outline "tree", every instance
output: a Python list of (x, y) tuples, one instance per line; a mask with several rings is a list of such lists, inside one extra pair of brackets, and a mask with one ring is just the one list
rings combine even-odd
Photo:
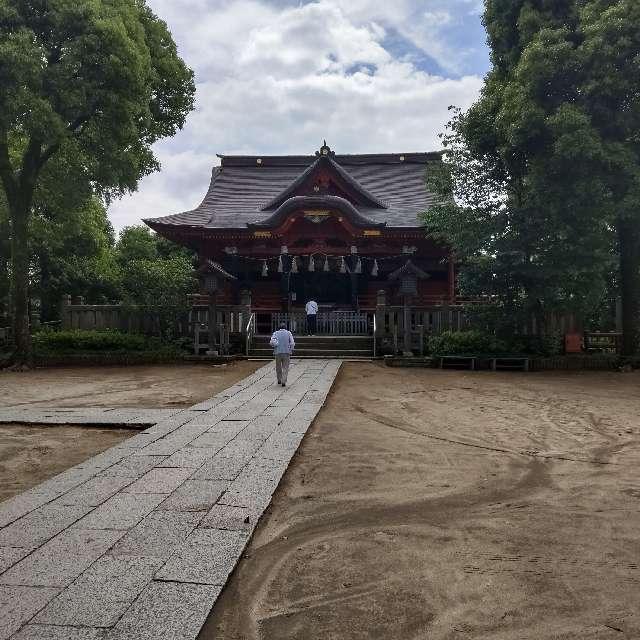
[(159, 168), (150, 146), (160, 138), (173, 135), (193, 106), (193, 75), (177, 54), (175, 45), (165, 24), (154, 15), (142, 0), (39, 0), (35, 2), (5, 0), (0, 5), (0, 176), (6, 196), (11, 227), (11, 268), (16, 361), (30, 363), (31, 345), (28, 320), (29, 232), (35, 196), (43, 171), (53, 159), (64, 157), (68, 183), (74, 182), (82, 188), (90, 184), (99, 194), (110, 197), (135, 189), (139, 178)]
[(10, 263), (11, 259), (10, 244), (10, 232), (8, 211), (3, 193), (0, 189), (0, 327), (4, 327), (8, 325), (10, 301)]
[(99, 199), (93, 197), (75, 209), (53, 210), (49, 208), (33, 216), (31, 232), (31, 272), (30, 285), (31, 297), (39, 300), (41, 321), (59, 321), (60, 300), (63, 295), (82, 296), (90, 303), (95, 304), (120, 298), (119, 274), (114, 251), (114, 235), (103, 204)]
[(195, 256), (192, 252), (152, 233), (147, 227), (135, 226), (123, 229), (116, 246), (116, 260), (119, 266), (121, 289), (124, 302), (142, 308), (158, 320), (158, 332), (162, 338), (174, 337), (176, 325), (180, 318), (188, 309), (187, 294), (197, 292), (194, 268)]
[[(640, 284), (639, 279), (640, 131), (640, 5), (634, 0), (487, 0), (484, 18), (491, 48), (492, 66), (479, 101), (459, 120), (454, 131), (468, 149), (471, 159), (490, 172), (496, 170), (505, 187), (504, 229), (521, 236), (526, 266), (542, 285), (550, 273), (549, 285), (542, 288), (545, 297), (554, 291), (569, 300), (591, 299), (583, 287), (596, 290), (607, 276), (609, 255), (616, 252), (623, 309), (624, 351), (629, 354), (637, 349)], [(563, 286), (563, 278), (553, 276), (558, 269), (569, 276)], [(527, 294), (538, 297), (537, 286)], [(591, 273), (590, 262), (597, 269)]]
[[(585, 215), (570, 215), (559, 205), (561, 201), (579, 212), (592, 193), (586, 185), (583, 191), (559, 193), (558, 203), (551, 202), (551, 185), (544, 186), (509, 167), (486, 140), (492, 129), (486, 126), (487, 116), (478, 104), (464, 115), (457, 109), (442, 140), (445, 151), (442, 163), (434, 166), (428, 176), (428, 189), (441, 197), (424, 215), (425, 222), (433, 235), (449, 243), (462, 263), (459, 284), (464, 295), (491, 300), (482, 310), (482, 318), (500, 332), (514, 333), (534, 323), (544, 333), (549, 315), (571, 313), (584, 320), (605, 295), (608, 273), (611, 267), (610, 234), (604, 221)], [(564, 162), (552, 154), (545, 159), (549, 166)], [(546, 202), (541, 202), (538, 196), (539, 189), (549, 196)]]

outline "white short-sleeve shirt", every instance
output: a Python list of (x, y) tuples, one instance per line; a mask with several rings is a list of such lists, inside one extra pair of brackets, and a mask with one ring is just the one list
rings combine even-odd
[(312, 300), (306, 303), (305, 310), (307, 315), (316, 315), (318, 312), (318, 304), (314, 301)]

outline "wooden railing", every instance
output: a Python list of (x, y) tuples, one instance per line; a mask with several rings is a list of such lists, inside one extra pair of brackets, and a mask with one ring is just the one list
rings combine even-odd
[[(231, 350), (231, 334), (243, 334), (243, 319), (246, 315), (246, 308), (237, 306), (218, 307), (216, 315), (217, 319), (216, 327), (217, 327), (216, 339), (218, 350), (223, 354), (229, 354)], [(188, 318), (189, 334), (193, 339), (195, 355), (209, 349), (208, 341), (209, 313), (208, 306), (195, 306), (190, 310)]]
[[(411, 309), (409, 316), (411, 325), (409, 329), (413, 332), (421, 331), (426, 334), (438, 334), (448, 330), (461, 330), (469, 327), (469, 323), (461, 306), (454, 307), (443, 307), (417, 308)], [(381, 325), (378, 329), (379, 333), (385, 335), (393, 335), (395, 327), (401, 335), (404, 330), (404, 308), (399, 306), (381, 308), (377, 313)]]
[[(354, 311), (332, 311), (317, 313), (317, 320), (316, 333), (326, 335), (369, 335), (371, 332), (373, 319), (372, 314)], [(307, 332), (306, 314), (302, 312), (293, 312), (291, 313), (275, 313), (271, 314), (272, 331), (275, 331), (283, 323), (294, 333), (302, 334)]]

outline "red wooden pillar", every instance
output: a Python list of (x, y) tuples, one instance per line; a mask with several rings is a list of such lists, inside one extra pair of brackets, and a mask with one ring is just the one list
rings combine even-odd
[(453, 254), (450, 253), (448, 263), (448, 288), (449, 302), (452, 303), (455, 301), (456, 291), (456, 286), (455, 263)]

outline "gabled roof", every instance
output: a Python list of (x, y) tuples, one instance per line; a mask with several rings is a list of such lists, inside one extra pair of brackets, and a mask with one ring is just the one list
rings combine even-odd
[(387, 208), (384, 204), (364, 187), (348, 173), (327, 155), (322, 155), (312, 164), (295, 180), (284, 190), (262, 208), (263, 211), (274, 209), (283, 204), (286, 200), (295, 195), (296, 191), (302, 186), (307, 179), (315, 173), (325, 168), (334, 173), (353, 189), (358, 199), (358, 203), (362, 206), (376, 208)]
[(406, 263), (388, 275), (388, 280), (395, 280), (400, 278), (406, 275), (411, 275), (415, 276), (419, 279), (426, 279), (430, 277), (429, 274), (417, 266), (409, 259), (405, 262)]
[[(317, 155), (305, 156), (221, 156), (221, 166), (214, 168), (208, 192), (200, 205), (192, 210), (164, 217), (144, 220), (153, 228), (184, 227), (211, 229), (246, 229), (248, 225), (261, 225), (274, 215), (274, 207), (282, 206), (287, 198), (312, 170), (319, 160)], [(422, 227), (419, 216), (433, 204), (435, 197), (426, 190), (425, 180), (429, 166), (440, 161), (441, 153), (368, 154), (362, 155), (330, 155), (330, 165), (363, 199), (352, 206), (365, 223), (378, 226), (385, 224), (389, 227)], [(278, 204), (284, 196), (285, 201)]]
[(197, 272), (199, 274), (212, 273), (220, 277), (224, 280), (234, 281), (238, 279), (233, 275), (229, 273), (217, 262), (210, 259), (206, 259), (200, 266)]

